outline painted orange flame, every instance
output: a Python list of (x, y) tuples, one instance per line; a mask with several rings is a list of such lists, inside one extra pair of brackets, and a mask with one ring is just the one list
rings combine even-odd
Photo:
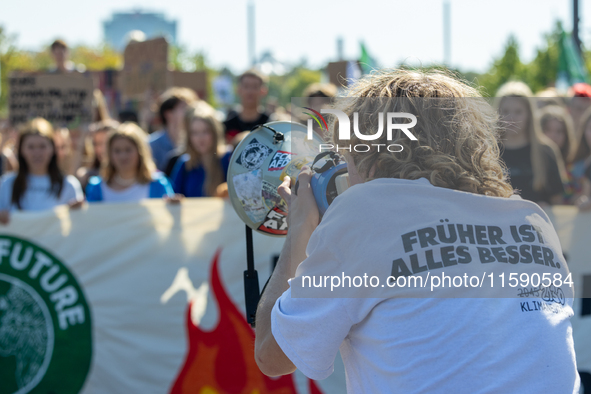
[[(190, 393), (207, 394), (221, 393), (242, 394), (296, 394), (296, 389), (292, 375), (283, 376), (276, 379), (272, 379), (261, 373), (254, 359), (254, 333), (246, 321), (243, 315), (233, 303), (225, 290), (220, 278), (218, 267), (218, 263), (221, 250), (217, 250), (211, 267), (210, 282), (219, 312), (219, 321), (216, 327), (210, 332), (205, 332), (193, 324), (191, 317), (191, 305), (189, 305), (186, 315), (189, 343), (189, 349), (183, 366), (171, 390), (171, 394), (186, 394)], [(309, 380), (309, 393), (314, 394), (323, 394), (313, 381)]]

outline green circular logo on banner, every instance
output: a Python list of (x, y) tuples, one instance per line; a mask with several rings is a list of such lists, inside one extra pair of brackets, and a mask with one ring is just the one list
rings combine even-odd
[(80, 392), (89, 371), (92, 354), (92, 331), (90, 311), (83, 292), (76, 279), (66, 266), (47, 251), (28, 241), (16, 237), (0, 236), (0, 394), (49, 393), (72, 394)]

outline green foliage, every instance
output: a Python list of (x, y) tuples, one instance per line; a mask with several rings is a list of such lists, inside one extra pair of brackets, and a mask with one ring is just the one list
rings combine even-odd
[(82, 64), (90, 71), (96, 71), (108, 69), (120, 69), (123, 65), (123, 55), (104, 43), (103, 44), (96, 47), (82, 46), (78, 46), (71, 49), (70, 54), (70, 59), (76, 64)]
[(0, 26), (0, 118), (4, 118), (7, 117), (7, 109), (8, 91), (7, 76), (8, 76), (12, 60), (17, 50), (14, 45), (14, 37), (8, 35), (2, 26)]
[(552, 33), (545, 35), (546, 47), (538, 48), (536, 56), (532, 62), (528, 66), (528, 71), (524, 79), (534, 92), (542, 90), (550, 86), (553, 86), (556, 81), (559, 57), (559, 42), (562, 29), (560, 22), (557, 22)]
[[(524, 82), (531, 88), (534, 93), (553, 86), (556, 82), (559, 58), (559, 42), (562, 30), (561, 22), (556, 22), (552, 32), (544, 36), (544, 44), (537, 49), (535, 58), (529, 64), (523, 64), (519, 57), (519, 48), (517, 40), (512, 36), (508, 38), (504, 53), (501, 57), (495, 60), (491, 68), (487, 73), (480, 75), (477, 79), (479, 84), (483, 86), (485, 95), (493, 96), (501, 85), (512, 80), (520, 80)], [(591, 69), (591, 53), (588, 51), (583, 51), (583, 55), (587, 69)]]
[(502, 57), (494, 61), (490, 70), (486, 73), (480, 76), (478, 80), (483, 89), (483, 93), (489, 96), (493, 96), (500, 86), (504, 83), (511, 80), (522, 80), (526, 72), (526, 68), (519, 58), (519, 47), (516, 38), (511, 35), (508, 40)]
[(174, 45), (169, 46), (169, 69), (187, 72), (206, 71), (207, 75), (207, 97), (203, 98), (211, 105), (217, 108), (217, 104), (213, 90), (213, 80), (219, 75), (219, 71), (209, 66), (205, 54), (199, 51), (192, 53), (184, 46)]
[(302, 66), (296, 66), (289, 72), (280, 76), (272, 75), (269, 79), (269, 96), (277, 98), (281, 106), (284, 106), (291, 102), (291, 97), (302, 97), (303, 92), (309, 84), (320, 82), (322, 73), (320, 70), (312, 70), (305, 68)]

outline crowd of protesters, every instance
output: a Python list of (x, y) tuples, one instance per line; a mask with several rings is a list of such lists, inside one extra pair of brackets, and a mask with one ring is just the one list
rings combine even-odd
[(582, 211), (591, 208), (591, 152), (589, 148), (591, 141), (591, 86), (582, 83), (573, 85), (567, 97), (560, 97), (553, 89), (548, 89), (534, 96), (528, 86), (522, 82), (512, 81), (501, 86), (496, 95), (496, 101), (502, 133), (500, 140), (501, 156), (506, 166), (511, 185), (522, 198), (533, 201), (541, 205), (577, 205)]
[[(138, 115), (125, 110), (114, 119), (110, 115), (100, 91), (96, 90), (94, 96), (94, 123), (71, 130), (53, 126), (43, 118), (34, 119), (16, 130), (5, 122), (0, 143), (0, 170), (3, 174), (0, 186), (0, 223), (8, 223), (11, 210), (47, 210), (57, 205), (67, 204), (75, 208), (84, 203), (130, 202), (148, 198), (162, 198), (171, 203), (179, 202), (182, 198), (227, 196), (226, 176), (232, 151), (243, 137), (256, 126), (274, 120), (291, 120), (298, 117), (281, 108), (273, 113), (266, 112), (262, 104), (267, 94), (267, 80), (265, 75), (252, 68), (238, 77), (236, 89), (241, 105), (224, 113), (210, 106), (190, 89), (182, 87), (170, 88), (161, 95), (150, 125), (160, 123), (160, 129), (152, 131), (151, 126), (144, 130), (138, 124)], [(505, 84), (497, 91), (495, 104), (498, 111), (501, 132), (499, 146), (509, 179), (516, 193), (543, 206), (552, 204), (575, 205), (583, 211), (591, 208), (591, 85), (573, 84), (567, 96), (560, 96), (551, 88), (534, 95), (524, 82), (513, 81)], [(308, 98), (308, 105), (319, 110), (325, 99), (338, 95), (336, 85), (312, 84), (302, 94)], [(56, 66), (52, 72), (76, 72), (67, 62), (67, 45), (58, 39), (51, 47)]]

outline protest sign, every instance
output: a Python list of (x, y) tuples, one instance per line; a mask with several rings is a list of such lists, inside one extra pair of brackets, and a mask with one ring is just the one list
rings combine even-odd
[(329, 81), (333, 84), (338, 87), (347, 86), (347, 69), (348, 61), (339, 61), (337, 62), (332, 62), (328, 63), (327, 70), (329, 77)]
[(92, 122), (92, 101), (93, 83), (92, 78), (76, 73), (62, 74), (53, 73), (49, 74), (17, 73), (9, 76), (9, 121), (14, 125), (22, 124), (35, 117), (42, 117), (57, 125), (64, 125), (74, 122)]
[(125, 49), (124, 54), (124, 67), (121, 73), (120, 83), (122, 90), (122, 94), (127, 98), (132, 98), (143, 99), (147, 90), (161, 92), (170, 86), (170, 74), (168, 71), (168, 44), (165, 38), (161, 37), (141, 42), (130, 42)]
[(207, 73), (204, 71), (190, 72), (172, 71), (172, 86), (189, 88), (195, 91), (195, 92), (199, 97), (201, 99), (206, 99), (207, 91)]

